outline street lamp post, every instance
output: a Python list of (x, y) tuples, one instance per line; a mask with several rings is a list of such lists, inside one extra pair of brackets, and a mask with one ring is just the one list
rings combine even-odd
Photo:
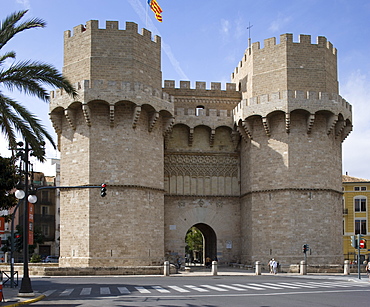
[(16, 197), (19, 198), (18, 203), (15, 208), (12, 214), (11, 219), (11, 241), (10, 260), (10, 276), (11, 288), (14, 288), (15, 284), (14, 279), (14, 218), (16, 214), (18, 208), (21, 202), (22, 198), (24, 198), (24, 195), (21, 199), (20, 197), (23, 195), (19, 195), (19, 194), (21, 190), (17, 190), (17, 192), (19, 192)]
[(29, 257), (28, 238), (29, 234), (29, 209), (28, 202), (34, 203), (37, 201), (37, 197), (29, 193), (33, 193), (32, 182), (31, 183), (31, 191), (29, 184), (29, 153), (33, 149), (29, 147), (27, 140), (24, 145), (22, 141), (18, 143), (19, 148), (17, 148), (18, 154), (24, 162), (24, 191), (20, 190), (16, 191), (16, 197), (20, 199), (24, 199), (23, 214), (23, 275), (19, 292), (18, 296), (27, 297), (34, 296), (30, 278), (29, 273), (28, 261)]

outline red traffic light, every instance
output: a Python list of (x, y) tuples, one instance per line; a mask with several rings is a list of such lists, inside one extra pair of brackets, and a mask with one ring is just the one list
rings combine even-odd
[(102, 183), (101, 186), (101, 194), (100, 192), (101, 197), (105, 197), (106, 195), (106, 190), (107, 192), (106, 186), (108, 186), (104, 183)]

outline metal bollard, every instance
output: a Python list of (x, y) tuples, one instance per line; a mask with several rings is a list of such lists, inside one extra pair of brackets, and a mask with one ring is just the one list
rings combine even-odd
[(300, 263), (300, 275), (307, 275), (307, 268), (306, 263), (303, 259)]
[(217, 261), (212, 261), (212, 274), (213, 276), (217, 276), (218, 273), (217, 268)]
[(344, 263), (344, 275), (350, 275), (350, 262), (349, 260), (345, 260)]
[(164, 264), (164, 276), (169, 276), (170, 274), (170, 265), (169, 261), (165, 261)]
[(256, 261), (255, 264), (255, 275), (261, 275), (261, 266), (262, 268), (261, 263), (260, 261)]

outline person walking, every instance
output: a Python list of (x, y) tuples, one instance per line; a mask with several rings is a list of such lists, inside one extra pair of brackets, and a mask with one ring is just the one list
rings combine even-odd
[(277, 274), (277, 266), (278, 266), (277, 262), (273, 259), (272, 258), (272, 263), (271, 264), (272, 268), (272, 272), (273, 274)]
[(268, 263), (269, 271), (271, 275), (273, 273), (273, 269), (272, 264), (273, 259), (271, 258)]
[(370, 261), (369, 261), (366, 266), (366, 269), (367, 275), (369, 279), (370, 282)]

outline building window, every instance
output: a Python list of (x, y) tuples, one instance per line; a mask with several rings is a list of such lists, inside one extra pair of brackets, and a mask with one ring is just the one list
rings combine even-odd
[(366, 212), (366, 197), (362, 196), (363, 197), (357, 197), (354, 199), (355, 207), (355, 212)]
[(196, 109), (196, 116), (198, 116), (202, 113), (205, 108), (204, 106), (197, 106)]
[(367, 230), (366, 221), (365, 219), (356, 219), (355, 222), (355, 234), (361, 234), (365, 235), (367, 234)]
[(360, 187), (354, 187), (354, 191), (360, 191)]
[(48, 237), (49, 235), (49, 226), (47, 225), (42, 225), (42, 232), (44, 236)]
[(41, 196), (41, 201), (44, 202), (48, 202), (49, 200), (49, 192), (47, 191), (42, 191)]
[(367, 187), (361, 187), (361, 191), (366, 191), (367, 189)]
[(42, 216), (49, 215), (49, 207), (45, 206), (42, 206), (41, 208), (42, 212)]

